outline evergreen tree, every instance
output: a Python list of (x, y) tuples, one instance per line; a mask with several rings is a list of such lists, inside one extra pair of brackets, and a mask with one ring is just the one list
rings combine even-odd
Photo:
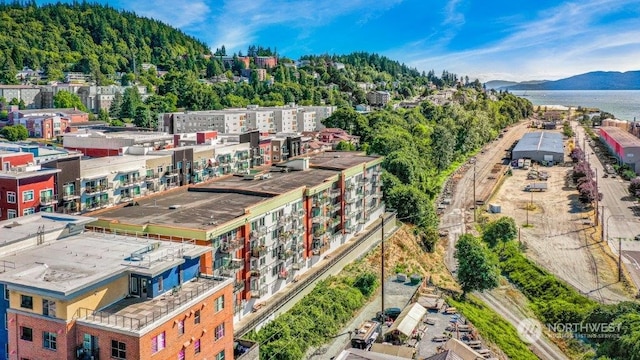
[(132, 119), (136, 114), (136, 108), (143, 103), (139, 93), (137, 87), (133, 86), (125, 89), (122, 99), (122, 104), (120, 110), (120, 118), (128, 118)]
[(113, 118), (117, 119), (121, 118), (122, 96), (120, 92), (116, 92), (116, 93), (112, 102), (110, 105), (109, 112), (109, 116)]

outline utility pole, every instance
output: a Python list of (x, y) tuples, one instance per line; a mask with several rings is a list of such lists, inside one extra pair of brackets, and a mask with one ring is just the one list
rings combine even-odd
[(381, 316), (384, 322), (384, 317), (385, 303), (384, 299), (385, 291), (385, 285), (384, 287), (385, 281), (385, 251), (384, 238), (385, 234), (384, 227), (384, 213), (380, 215), (381, 221)]
[(619, 244), (619, 248), (618, 267), (618, 282), (621, 282), (622, 280), (622, 269), (621, 265), (622, 257), (622, 238), (618, 237)]
[(595, 183), (595, 188), (596, 192), (595, 201), (595, 226), (599, 226), (599, 209), (598, 200), (599, 196), (598, 185), (598, 170), (596, 167), (595, 172), (595, 178), (596, 176)]
[(474, 159), (474, 163), (473, 184), (473, 204), (474, 218), (474, 222), (476, 222), (477, 221), (476, 216), (477, 216), (476, 205), (476, 164), (477, 160), (475, 159)]

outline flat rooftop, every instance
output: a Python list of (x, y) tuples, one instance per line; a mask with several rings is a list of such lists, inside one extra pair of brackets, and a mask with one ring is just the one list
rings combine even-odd
[[(127, 154), (119, 156), (113, 156), (93, 158), (82, 159), (80, 163), (81, 171), (88, 170), (96, 169), (105, 168), (105, 173), (109, 172), (106, 167), (118, 165), (124, 165), (130, 163), (135, 165), (139, 162), (142, 162), (151, 159), (157, 158), (161, 156), (165, 156), (166, 154), (137, 155), (130, 155)], [(139, 170), (143, 173), (144, 168)]]
[(0, 254), (2, 251), (2, 246), (28, 238), (36, 237), (39, 230), (43, 229), (45, 233), (48, 233), (62, 230), (71, 224), (80, 226), (95, 221), (95, 218), (80, 216), (41, 212), (12, 219), (0, 221)]
[(624, 147), (640, 147), (640, 139), (634, 135), (623, 129), (612, 126), (607, 127), (601, 127), (600, 131), (604, 132), (615, 140), (619, 144)]
[(103, 281), (128, 271), (152, 276), (184, 262), (184, 257), (197, 257), (211, 250), (210, 247), (199, 246), (188, 242), (171, 242), (93, 232), (85, 232), (80, 234), (46, 242), (42, 244), (18, 251), (14, 254), (0, 257), (0, 262), (3, 266), (0, 270), (0, 282), (15, 286), (36, 290), (43, 290), (64, 298), (77, 292), (84, 292)]
[(171, 319), (171, 312), (190, 306), (196, 301), (200, 301), (214, 292), (230, 284), (232, 280), (224, 278), (206, 278), (202, 277), (195, 281), (183, 283), (179, 289), (152, 299), (128, 298), (123, 299), (99, 311), (93, 311), (85, 309), (80, 310), (79, 322), (140, 333), (151, 324)]
[(338, 174), (336, 170), (316, 169), (312, 168), (306, 171), (274, 172), (265, 171), (264, 174), (269, 174), (269, 178), (253, 180), (246, 180), (242, 177), (238, 176), (234, 176), (208, 183), (196, 188), (211, 189), (218, 189), (222, 191), (225, 189), (232, 189), (242, 191), (261, 193), (272, 195), (276, 195), (283, 194), (304, 186), (313, 187), (321, 184), (330, 178)]
[(158, 224), (173, 225), (177, 228), (185, 228), (206, 230), (244, 215), (245, 209), (267, 199), (269, 196), (248, 195), (230, 192), (223, 193), (198, 191), (187, 191), (187, 189), (178, 189), (177, 191), (151, 198), (136, 200), (137, 205), (110, 209), (101, 212), (97, 217), (108, 220), (117, 220), (124, 223), (142, 225), (150, 223)]
[(51, 175), (55, 174), (62, 171), (60, 169), (42, 168), (37, 170), (27, 171), (0, 171), (0, 178), (22, 179), (36, 177), (36, 176)]
[(310, 167), (320, 167), (329, 169), (344, 170), (361, 164), (379, 159), (377, 156), (369, 156), (362, 152), (324, 152), (322, 153), (310, 155)]
[(526, 151), (543, 151), (564, 154), (564, 147), (562, 134), (555, 132), (531, 132), (529, 133), (525, 133), (511, 152)]

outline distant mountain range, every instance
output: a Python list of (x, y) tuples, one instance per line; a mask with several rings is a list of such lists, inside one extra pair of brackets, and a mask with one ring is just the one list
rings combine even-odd
[(547, 80), (516, 82), (497, 80), (490, 81), (485, 84), (488, 89), (505, 90), (640, 90), (640, 71), (616, 72), (597, 71), (578, 75), (563, 79), (553, 81)]

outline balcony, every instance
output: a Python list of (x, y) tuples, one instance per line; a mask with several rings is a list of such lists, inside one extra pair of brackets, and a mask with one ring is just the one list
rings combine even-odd
[(80, 193), (71, 188), (64, 188), (62, 197), (63, 201), (68, 201), (80, 198)]
[(241, 151), (243, 152), (239, 152), (235, 155), (237, 155), (237, 159), (240, 161), (244, 161), (249, 159), (250, 157), (248, 151)]
[(267, 295), (268, 292), (266, 287), (262, 287), (264, 288), (256, 289), (251, 289), (250, 292), (251, 297), (258, 298)]
[(255, 258), (259, 258), (265, 255), (266, 255), (266, 248), (263, 244), (252, 249), (251, 250), (251, 256)]
[(109, 187), (105, 184), (100, 184), (102, 185), (88, 186), (88, 184), (85, 188), (85, 193), (89, 194), (105, 192), (108, 188)]
[(323, 245), (313, 248), (312, 249), (312, 255), (317, 256), (319, 256), (323, 254), (327, 251), (329, 247), (327, 245)]
[(244, 291), (245, 287), (245, 282), (236, 280), (235, 282), (234, 280), (233, 292), (236, 293), (243, 291)]
[(141, 178), (127, 178), (123, 179), (119, 179), (119, 187), (129, 187), (140, 184), (141, 180), (142, 182)]
[(289, 276), (289, 271), (285, 270), (287, 269), (283, 269), (278, 272), (278, 279), (284, 280), (288, 278)]
[(223, 240), (221, 243), (220, 247), (220, 251), (224, 253), (229, 253), (237, 250), (243, 247), (244, 246), (244, 242), (236, 239), (237, 240)]
[(341, 195), (341, 190), (339, 189), (333, 189), (331, 190), (330, 191), (330, 197), (335, 199)]
[(46, 206), (51, 205), (57, 203), (56, 197), (52, 195), (49, 195), (45, 196), (41, 196), (39, 200), (39, 204), (42, 206)]
[(85, 308), (79, 308), (74, 315), (77, 322), (96, 327), (101, 327), (110, 331), (117, 329), (141, 333), (147, 328), (155, 324), (170, 321), (176, 311), (194, 306), (229, 284), (232, 280), (202, 276), (196, 280), (184, 283), (173, 291), (168, 291), (163, 294), (152, 299), (146, 299), (135, 297), (125, 298), (99, 311)]
[(317, 224), (321, 224), (325, 223), (327, 218), (323, 215), (320, 215), (312, 218), (312, 223)]
[(251, 270), (250, 272), (250, 276), (253, 277), (260, 277), (261, 275), (261, 271), (259, 270)]
[(303, 268), (304, 266), (304, 259), (301, 255), (300, 257), (295, 257), (293, 260), (292, 269), (295, 270), (299, 270)]
[(290, 250), (288, 250), (284, 251), (278, 252), (277, 256), (279, 260), (285, 260), (290, 258), (293, 257), (294, 253), (294, 252)]
[(76, 359), (79, 360), (99, 360), (99, 348), (89, 349), (85, 349), (83, 345), (84, 344), (81, 344), (77, 346), (76, 351)]

